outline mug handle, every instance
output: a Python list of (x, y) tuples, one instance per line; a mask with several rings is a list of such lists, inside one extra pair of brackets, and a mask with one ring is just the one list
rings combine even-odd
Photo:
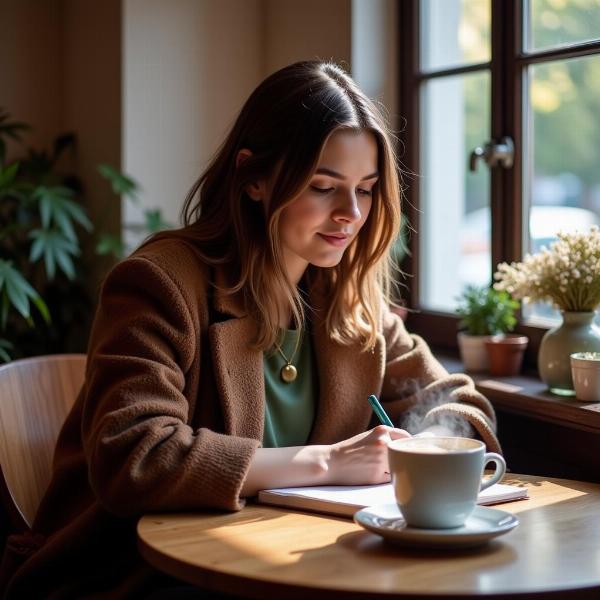
[(495, 472), (489, 480), (483, 481), (481, 483), (480, 491), (482, 491), (496, 483), (503, 477), (506, 471), (506, 464), (504, 458), (500, 455), (496, 453), (486, 453), (484, 456), (484, 468), (490, 462), (494, 462), (496, 466)]

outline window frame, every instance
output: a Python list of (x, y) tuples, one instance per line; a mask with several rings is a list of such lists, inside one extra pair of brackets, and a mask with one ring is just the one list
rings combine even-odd
[[(401, 163), (409, 172), (404, 176), (405, 192), (402, 209), (414, 231), (419, 232), (419, 206), (420, 190), (418, 174), (420, 170), (420, 94), (422, 81), (434, 78), (489, 69), (491, 77), (491, 137), (497, 140), (507, 134), (513, 139), (515, 147), (514, 163), (512, 169), (492, 168), (490, 173), (491, 243), (492, 274), (499, 262), (521, 260), (523, 244), (522, 234), (523, 196), (523, 157), (525, 101), (523, 94), (527, 84), (526, 78), (528, 66), (563, 59), (600, 54), (600, 40), (566, 45), (555, 48), (524, 52), (523, 28), (526, 24), (528, 0), (491, 0), (491, 60), (473, 65), (427, 71), (420, 71), (420, 0), (403, 0), (399, 3), (398, 18), (399, 50), (399, 111), (405, 124), (399, 134)], [(406, 283), (408, 288), (409, 328), (416, 333), (423, 335), (432, 346), (455, 350), (459, 317), (451, 314), (422, 308), (419, 301), (419, 277), (420, 267), (417, 233), (408, 240), (409, 253), (402, 266), (410, 275)], [(540, 341), (547, 328), (540, 324), (524, 324), (519, 321), (516, 331), (526, 334), (530, 340), (525, 363), (534, 367)]]

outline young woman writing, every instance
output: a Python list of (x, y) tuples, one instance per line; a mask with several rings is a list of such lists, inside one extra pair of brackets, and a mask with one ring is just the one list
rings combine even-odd
[(184, 228), (156, 235), (113, 269), (105, 279), (89, 345), (85, 384), (61, 434), (56, 451), (54, 478), (36, 518), (30, 555), (11, 580), (8, 597), (84, 596), (100, 591), (115, 597), (138, 596), (160, 585), (160, 577), (136, 554), (136, 518), (148, 511), (216, 509), (237, 510), (261, 488), (311, 484), (368, 484), (388, 481), (386, 442), (411, 434), (401, 429), (375, 425), (367, 397), (375, 392), (396, 424), (413, 405), (443, 396), (445, 401), (427, 413), (423, 426), (439, 427), (441, 414), (456, 414), (470, 422), (492, 451), (498, 449), (492, 408), (464, 375), (449, 376), (419, 337), (408, 335), (400, 318), (388, 310), (391, 281), (389, 251), (399, 231), (401, 190), (391, 137), (377, 109), (337, 65), (305, 61), (282, 69), (265, 80), (248, 99), (225, 142), (189, 194), (183, 210)]

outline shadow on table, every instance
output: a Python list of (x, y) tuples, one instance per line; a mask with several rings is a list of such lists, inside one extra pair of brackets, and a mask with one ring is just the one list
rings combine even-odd
[(475, 556), (480, 557), (492, 555), (504, 551), (505, 557), (502, 562), (509, 562), (516, 557), (515, 551), (500, 540), (493, 540), (486, 544), (470, 548), (447, 548), (441, 549), (412, 547), (408, 545), (396, 544), (377, 535), (366, 531), (357, 531), (339, 537), (335, 542), (355, 552), (360, 552), (363, 556), (378, 558), (384, 556), (389, 557), (391, 551), (405, 558), (436, 560), (460, 559)]

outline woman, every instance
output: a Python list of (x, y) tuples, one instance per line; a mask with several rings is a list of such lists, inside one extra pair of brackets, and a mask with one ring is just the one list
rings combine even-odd
[(392, 419), (398, 424), (413, 405), (443, 399), (422, 418), (418, 428), (440, 429), (442, 414), (459, 415), (470, 422), (492, 450), (498, 450), (492, 409), (465, 375), (448, 376), (421, 339), (406, 333), (402, 321), (389, 311), (390, 273), (389, 252), (400, 225), (400, 188), (390, 136), (377, 109), (338, 66), (326, 63), (300, 62), (272, 74), (251, 94), (227, 139), (186, 199), (183, 229), (157, 234), (112, 270), (104, 282), (89, 345), (85, 384), (61, 433), (56, 452), (54, 478), (38, 512), (28, 558), (11, 580), (8, 597), (79, 597), (103, 593), (117, 598), (148, 593), (164, 582), (136, 553), (135, 522), (144, 512), (206, 508), (237, 510), (261, 488), (315, 484), (371, 484), (389, 480), (385, 445), (391, 439), (410, 435), (404, 430), (373, 424), (367, 396), (378, 393)]

